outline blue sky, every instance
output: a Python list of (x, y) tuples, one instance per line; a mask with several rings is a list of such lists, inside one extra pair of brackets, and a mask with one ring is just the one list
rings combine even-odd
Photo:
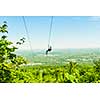
[[(99, 48), (100, 46), (100, 17), (94, 16), (54, 16), (53, 19), (53, 23), (51, 37), (51, 44), (54, 49), (59, 48), (61, 49), (66, 48)], [(48, 44), (49, 32), (51, 17), (52, 16), (25, 16), (25, 18), (28, 30), (29, 34), (28, 32), (31, 41), (32, 49), (46, 49)], [(29, 44), (25, 30), (22, 17), (20, 16), (0, 16), (0, 24), (2, 24), (2, 22), (6, 20), (8, 24), (8, 35), (9, 39), (15, 42), (19, 40), (19, 38), (24, 36), (26, 39), (26, 41), (24, 45), (19, 48), (22, 49), (30, 49)]]

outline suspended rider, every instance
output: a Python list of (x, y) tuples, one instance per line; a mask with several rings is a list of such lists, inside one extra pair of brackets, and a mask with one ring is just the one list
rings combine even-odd
[(51, 45), (46, 51), (46, 56), (48, 53), (48, 51), (49, 53), (52, 49)]

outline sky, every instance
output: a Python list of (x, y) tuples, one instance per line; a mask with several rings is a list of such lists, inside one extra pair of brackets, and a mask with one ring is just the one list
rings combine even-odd
[[(53, 19), (53, 21), (51, 33), (50, 45), (55, 49), (73, 48), (100, 48), (100, 17), (98, 16), (54, 16)], [(24, 16), (26, 23), (30, 40), (32, 48), (33, 49), (46, 49), (48, 46), (49, 32), (50, 28), (51, 16)], [(25, 28), (22, 17), (20, 16), (0, 16), (0, 25), (4, 22), (2, 21), (7, 21), (8, 29), (8, 39), (9, 39), (15, 43), (17, 41), (22, 37), (24, 37), (26, 38), (26, 42), (21, 46), (18, 47), (21, 49), (30, 49), (30, 46), (25, 29)]]

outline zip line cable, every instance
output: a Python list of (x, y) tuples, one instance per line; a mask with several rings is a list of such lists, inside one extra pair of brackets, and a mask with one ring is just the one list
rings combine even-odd
[(48, 49), (49, 48), (51, 40), (51, 35), (53, 22), (53, 16), (51, 16), (51, 20), (49, 33), (48, 45)]
[[(31, 52), (33, 52), (33, 51), (30, 39), (28, 29), (26, 23), (25, 18), (26, 17), (22, 16), (23, 21), (26, 33), (28, 39)], [(31, 57), (33, 55), (32, 53)]]
[(48, 46), (48, 48), (45, 53), (47, 54), (45, 55), (48, 55), (48, 51), (49, 53), (52, 49), (52, 47), (50, 43), (51, 41), (51, 36), (52, 28), (53, 20), (53, 16), (51, 16), (50, 28), (49, 33)]
[[(51, 37), (52, 28), (53, 20), (53, 16), (51, 16), (50, 28), (49, 33), (48, 46), (48, 50), (46, 51), (51, 51), (52, 49), (51, 45), (50, 47)], [(29, 43), (29, 44), (31, 51), (33, 51), (32, 48), (30, 38), (28, 33), (28, 29), (26, 23), (25, 18), (26, 17), (22, 16), (25, 28), (26, 33)]]

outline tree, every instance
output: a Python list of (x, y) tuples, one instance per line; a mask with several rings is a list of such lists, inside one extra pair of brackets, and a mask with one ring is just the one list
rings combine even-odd
[[(16, 49), (19, 49), (17, 47), (13, 46), (13, 42), (9, 41), (7, 38), (6, 32), (7, 33), (8, 33), (7, 29), (8, 25), (7, 27), (7, 23), (8, 22), (4, 21), (3, 25), (0, 25), (0, 33), (2, 34), (0, 38), (0, 82), (11, 82), (12, 79), (11, 74), (12, 70), (15, 70), (16, 72), (16, 68), (17, 68), (22, 64), (26, 64), (26, 60), (21, 56), (18, 56), (14, 53)], [(24, 43), (25, 38), (22, 38), (21, 40), (20, 38), (21, 44)]]

